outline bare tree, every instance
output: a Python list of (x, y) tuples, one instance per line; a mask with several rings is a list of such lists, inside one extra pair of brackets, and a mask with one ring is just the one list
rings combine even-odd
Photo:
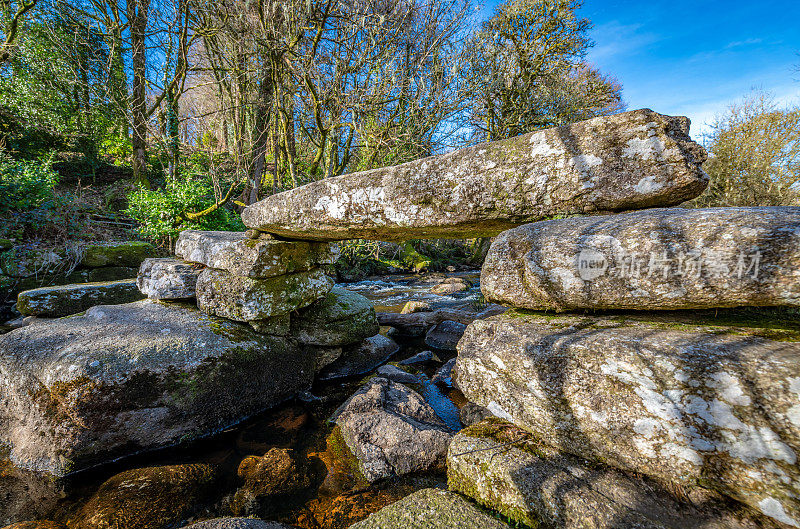
[(14, 46), (19, 36), (20, 26), (25, 16), (36, 4), (37, 0), (21, 0), (15, 8), (12, 7), (11, 0), (0, 0), (0, 14), (3, 18), (3, 35), (0, 36), (0, 65), (2, 65), (10, 60)]

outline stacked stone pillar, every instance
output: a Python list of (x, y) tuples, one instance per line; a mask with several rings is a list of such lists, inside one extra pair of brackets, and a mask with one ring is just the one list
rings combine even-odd
[[(472, 471), (486, 459), (483, 455), (457, 456), (488, 444), (499, 429), (496, 422), (483, 433), (466, 433), (451, 446), (450, 485), (505, 513), (516, 507), (517, 519), (526, 523), (538, 516), (566, 527), (577, 527), (580, 519), (594, 519), (599, 527), (608, 527), (631, 507), (623, 502), (591, 500), (598, 507), (587, 510), (576, 493), (561, 499), (559, 508), (547, 509), (548, 490), (540, 473), (553, 471), (564, 479), (563, 466), (584, 467), (587, 478), (579, 480), (590, 498), (592, 478), (621, 483), (635, 475), (666, 490), (682, 489), (690, 495), (715, 495), (722, 528), (749, 525), (721, 505), (732, 499), (747, 506), (739, 510), (768, 517), (770, 523), (800, 527), (800, 310), (800, 207), (657, 209), (614, 215), (569, 218), (529, 224), (504, 232), (494, 241), (482, 271), (481, 284), (485, 299), (513, 306), (514, 311), (471, 324), (459, 344), (456, 383), (468, 398), (531, 435), (528, 441), (547, 447), (538, 459), (529, 452), (506, 464), (513, 466), (529, 458), (528, 481), (512, 481), (508, 469), (489, 472), (508, 482), (508, 489), (486, 486), (486, 478)], [(648, 527), (666, 520), (663, 514), (651, 517)]]

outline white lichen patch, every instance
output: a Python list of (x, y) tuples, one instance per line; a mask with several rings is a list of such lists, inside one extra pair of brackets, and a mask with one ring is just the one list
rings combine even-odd
[(786, 512), (782, 504), (777, 499), (769, 497), (762, 500), (757, 504), (763, 514), (784, 523), (794, 527), (800, 527), (797, 521), (789, 516)]
[(642, 409), (647, 415), (633, 420), (632, 431), (640, 437), (637, 446), (647, 446), (643, 454), (671, 455), (699, 465), (704, 453), (726, 454), (746, 465), (764, 466), (780, 462), (794, 465), (797, 459), (794, 450), (766, 425), (749, 423), (750, 417), (747, 411), (737, 412), (735, 407), (744, 408), (753, 402), (744, 392), (738, 379), (726, 371), (718, 371), (703, 379), (704, 391), (715, 390), (715, 398), (705, 398), (687, 383), (687, 373), (674, 370), (673, 376), (676, 386), (664, 388), (664, 384), (670, 378), (654, 377), (651, 370), (622, 361), (608, 360), (601, 367), (602, 373), (631, 386)]
[(658, 177), (654, 175), (650, 175), (645, 177), (638, 181), (634, 188), (637, 193), (643, 194), (647, 194), (654, 193), (660, 190), (664, 187), (664, 184), (658, 181)]
[(626, 146), (623, 150), (623, 157), (630, 158), (637, 158), (643, 160), (657, 159), (662, 159), (666, 150), (666, 146), (663, 140), (657, 136), (649, 136), (646, 138), (633, 138), (628, 141)]

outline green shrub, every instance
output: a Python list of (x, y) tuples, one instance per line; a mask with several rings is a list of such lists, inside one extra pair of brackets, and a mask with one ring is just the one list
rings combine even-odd
[(52, 168), (52, 155), (43, 160), (15, 160), (6, 154), (0, 153), (0, 213), (5, 214), (12, 212), (24, 212), (41, 206), (46, 202), (53, 199), (53, 188), (58, 184), (58, 176)]
[(215, 203), (211, 184), (206, 179), (189, 177), (167, 182), (164, 187), (155, 190), (137, 189), (128, 196), (129, 206), (126, 213), (140, 223), (140, 232), (145, 236), (162, 244), (168, 243), (182, 231), (186, 229), (237, 231), (245, 229), (238, 215), (222, 207), (209, 214), (194, 220), (187, 219), (184, 213), (202, 211)]

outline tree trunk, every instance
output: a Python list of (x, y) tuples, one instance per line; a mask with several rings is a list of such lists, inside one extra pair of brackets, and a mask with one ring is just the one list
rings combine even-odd
[(261, 182), (264, 174), (266, 162), (265, 158), (269, 136), (269, 128), (272, 109), (272, 103), (274, 91), (273, 81), (269, 67), (264, 66), (258, 88), (258, 94), (255, 109), (255, 115), (253, 135), (253, 144), (252, 157), (253, 161), (252, 170), (249, 174), (245, 188), (242, 195), (242, 202), (249, 205), (258, 201)]
[(132, 67), (133, 71), (131, 101), (132, 125), (132, 140), (133, 154), (132, 167), (135, 181), (143, 187), (149, 188), (149, 182), (147, 174), (147, 160), (146, 156), (147, 140), (146, 76), (146, 61), (145, 34), (148, 20), (149, 0), (126, 0), (127, 13), (130, 26)]

